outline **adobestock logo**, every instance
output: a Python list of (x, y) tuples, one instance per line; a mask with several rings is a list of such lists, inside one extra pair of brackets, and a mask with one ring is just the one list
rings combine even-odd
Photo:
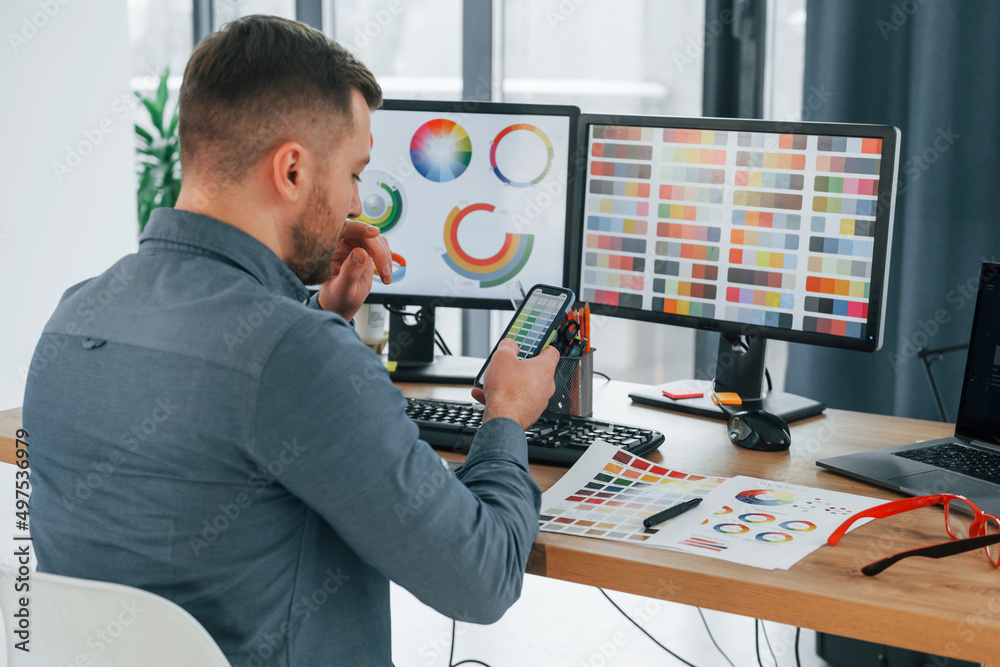
[(62, 6), (68, 5), (71, 0), (38, 0), (37, 5), (39, 10), (29, 16), (25, 15), (22, 19), (19, 32), (10, 31), (7, 36), (13, 52), (17, 53), (31, 40), (39, 34), (40, 30), (47, 26), (52, 19), (61, 11)]

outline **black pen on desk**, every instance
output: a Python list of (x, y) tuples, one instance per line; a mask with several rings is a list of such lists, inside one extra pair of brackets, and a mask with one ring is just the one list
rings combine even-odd
[(702, 497), (698, 497), (668, 508), (649, 517), (643, 520), (643, 527), (649, 528), (685, 513), (700, 504), (703, 499)]

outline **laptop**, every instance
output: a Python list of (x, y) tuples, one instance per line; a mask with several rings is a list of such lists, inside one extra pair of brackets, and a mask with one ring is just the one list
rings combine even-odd
[(984, 263), (982, 267), (967, 361), (955, 433), (952, 437), (819, 460), (817, 466), (910, 495), (927, 495), (946, 492), (967, 496), (988, 513), (1000, 515), (1000, 264)]

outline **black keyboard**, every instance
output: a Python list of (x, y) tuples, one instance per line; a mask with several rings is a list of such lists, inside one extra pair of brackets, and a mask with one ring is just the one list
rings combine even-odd
[[(601, 439), (625, 450), (634, 455), (640, 456), (655, 450), (664, 440), (664, 436), (656, 431), (588, 418), (546, 412), (539, 420), (526, 431), (529, 461), (572, 465), (595, 439)], [(436, 447), (456, 451), (467, 451), (481, 423), (482, 406), (477, 403), (436, 399), (408, 398), (406, 413), (419, 426), (421, 439)]]
[(953, 443), (944, 443), (923, 448), (894, 452), (894, 455), (932, 465), (944, 469), (956, 472), (987, 481), (1000, 484), (1000, 455), (982, 450)]

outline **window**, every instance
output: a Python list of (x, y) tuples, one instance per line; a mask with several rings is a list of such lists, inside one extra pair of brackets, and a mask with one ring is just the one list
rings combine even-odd
[(296, 19), (295, 0), (211, 0), (213, 12), (213, 30), (218, 30), (226, 23), (241, 17), (258, 14), (272, 15), (290, 19)]
[[(573, 104), (586, 113), (646, 114), (700, 116), (702, 107), (703, 45), (705, 4), (688, 0), (655, 0), (623, 3), (618, 0), (591, 0), (585, 4), (551, 0), (506, 0), (503, 5), (503, 65), (502, 88), (504, 101)], [(694, 330), (623, 319), (595, 317), (591, 323), (595, 334), (592, 344), (599, 349), (596, 367), (616, 379), (650, 384), (694, 376)]]
[(810, 120), (803, 115), (803, 92), (805, 47), (806, 7), (805, 0), (772, 0), (768, 7), (768, 39), (764, 97), (765, 118), (779, 120)]
[[(563, 0), (494, 0), (494, 90), (502, 101), (577, 105), (583, 112), (696, 116), (702, 113), (703, 56), (705, 45), (705, 0), (591, 0), (582, 3)], [(360, 58), (375, 73), (387, 97), (413, 99), (462, 99), (463, 0), (321, 0), (324, 30)], [(164, 67), (171, 67), (170, 89), (175, 95), (193, 45), (193, 8), (211, 1), (214, 29), (240, 16), (259, 13), (295, 18), (296, 0), (128, 0), (133, 63), (133, 88), (149, 90)], [(618, 379), (652, 384), (694, 375), (693, 330), (605, 317), (594, 322), (601, 359), (598, 367)], [(765, 86), (765, 116), (788, 120), (802, 118), (802, 74), (804, 62), (805, 0), (767, 0), (768, 35)], [(438, 316), (451, 346), (458, 348), (458, 317), (450, 312)], [(494, 329), (506, 325), (507, 314), (494, 316)], [(783, 358), (779, 343), (768, 357)], [(779, 367), (773, 377), (783, 377)]]
[[(768, 6), (768, 28), (764, 88), (764, 118), (788, 121), (809, 120), (809, 114), (804, 112), (803, 97), (806, 8), (805, 0), (771, 0)], [(789, 342), (770, 340), (767, 347), (767, 364), (776, 391), (784, 390)]]
[(462, 98), (462, 0), (427, 0), (423, 2), (404, 2), (400, 0), (336, 0), (334, 4), (333, 37), (367, 65), (376, 76), (387, 98), (457, 100)]
[(131, 56), (132, 89), (153, 88), (161, 72), (168, 67), (176, 78), (177, 84), (193, 48), (192, 9), (192, 0), (168, 0), (157, 2), (150, 0), (128, 0), (129, 39)]
[(636, 113), (691, 116), (701, 114), (702, 50), (699, 46), (704, 26), (704, 3), (687, 0), (661, 0), (625, 3), (615, 0), (593, 0), (583, 3), (548, 0), (505, 0), (503, 7), (503, 93), (505, 101), (574, 104), (587, 113)]

